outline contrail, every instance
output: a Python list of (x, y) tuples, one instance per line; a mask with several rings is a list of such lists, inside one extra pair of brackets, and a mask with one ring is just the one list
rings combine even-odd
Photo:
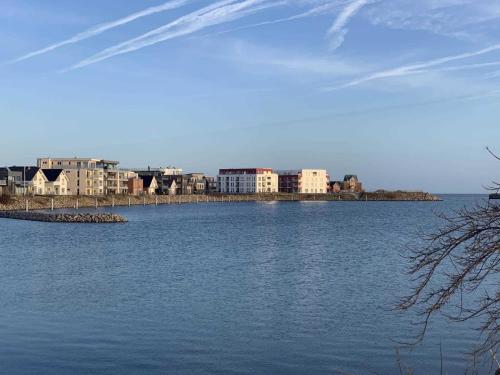
[(253, 28), (261, 26), (270, 25), (280, 23), (287, 22), (304, 18), (318, 16), (329, 12), (339, 6), (339, 4), (328, 3), (330, 4), (324, 4), (313, 8), (305, 12), (288, 17), (267, 21), (252, 24), (221, 31), (207, 34), (200, 36), (201, 37), (205, 37), (209, 36), (225, 34), (231, 32)]
[(426, 62), (403, 66), (396, 68), (373, 73), (364, 77), (357, 79), (340, 86), (327, 88), (324, 90), (329, 91), (345, 88), (356, 86), (370, 81), (387, 78), (394, 77), (404, 76), (418, 73), (425, 69), (444, 64), (450, 62), (475, 57), (499, 50), (500, 50), (500, 44), (497, 44), (475, 51), (441, 58), (432, 60)]
[(263, 9), (282, 4), (282, 2), (266, 4), (267, 0), (246, 0), (239, 2), (235, 0), (223, 0), (179, 18), (165, 25), (144, 34), (140, 36), (106, 49), (78, 63), (67, 69), (61, 72), (65, 72), (84, 67), (110, 58), (114, 56), (131, 52), (168, 40), (187, 35), (205, 28), (211, 26), (232, 21)]
[(143, 17), (181, 7), (191, 0), (172, 0), (161, 5), (148, 8), (111, 22), (101, 24), (79, 33), (72, 37), (39, 50), (27, 54), (8, 62), (10, 64), (22, 61), (54, 50), (66, 45), (73, 44), (86, 39), (96, 36), (109, 30), (126, 24)]
[(368, 0), (354, 0), (344, 8), (342, 12), (338, 16), (330, 28), (327, 33), (328, 36), (333, 37), (331, 44), (331, 49), (334, 50), (341, 46), (343, 43), (346, 35), (349, 30), (345, 27), (351, 18), (355, 16), (367, 3), (368, 5)]

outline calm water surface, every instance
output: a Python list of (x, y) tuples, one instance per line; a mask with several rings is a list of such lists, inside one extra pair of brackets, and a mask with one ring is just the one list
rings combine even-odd
[[(338, 369), (358, 374), (398, 374), (394, 340), (408, 339), (416, 332), (411, 316), (396, 314), (389, 309), (409, 288), (403, 257), (418, 228), (434, 229), (438, 222), (433, 213), (472, 204), (482, 196), (444, 196), (444, 202), (319, 202), (198, 204), (107, 209), (127, 216), (130, 222), (122, 225), (88, 225), (37, 223), (0, 219), (0, 374), (335, 374)], [(445, 369), (449, 374), (463, 373), (467, 363), (464, 354), (478, 337), (472, 327), (450, 326), (438, 319), (433, 323), (428, 338), (413, 351), (403, 351), (402, 359), (421, 374), (439, 373), (439, 342), (443, 346)]]

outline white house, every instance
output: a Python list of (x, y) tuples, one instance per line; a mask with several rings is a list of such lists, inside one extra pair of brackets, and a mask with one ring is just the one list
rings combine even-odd
[(47, 181), (45, 184), (45, 195), (68, 195), (68, 189), (69, 179), (63, 169), (42, 169), (43, 173), (47, 179)]

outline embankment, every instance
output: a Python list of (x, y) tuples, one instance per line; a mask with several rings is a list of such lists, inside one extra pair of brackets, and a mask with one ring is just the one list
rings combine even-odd
[(0, 211), (21, 211), (41, 210), (65, 208), (106, 207), (136, 205), (176, 204), (191, 203), (228, 202), (269, 201), (366, 201), (440, 201), (437, 196), (424, 192), (378, 191), (358, 194), (352, 193), (330, 194), (290, 194), (286, 193), (246, 195), (227, 195), (215, 194), (211, 195), (145, 196), (100, 196), (96, 197), (84, 196), (46, 196), (24, 197), (20, 196), (6, 197), (0, 197)]

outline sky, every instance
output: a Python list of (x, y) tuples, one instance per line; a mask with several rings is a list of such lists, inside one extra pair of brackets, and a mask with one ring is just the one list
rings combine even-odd
[(92, 157), (119, 160), (122, 167), (135, 168), (175, 165), (189, 172), (202, 171), (214, 176), (219, 168), (244, 167), (271, 167), (277, 169), (326, 168), (334, 181), (346, 174), (357, 174), (367, 188), (422, 190), (438, 193), (480, 193), (495, 180), (500, 180), (500, 164), (485, 151), (486, 145), (500, 154), (500, 0), (140, 0), (50, 0), (0, 0), (0, 165), (36, 164), (36, 157)]

